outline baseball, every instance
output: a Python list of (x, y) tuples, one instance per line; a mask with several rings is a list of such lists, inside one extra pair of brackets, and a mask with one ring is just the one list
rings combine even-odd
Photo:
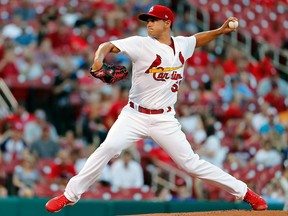
[(228, 24), (229, 28), (236, 29), (238, 26), (238, 21), (230, 21)]

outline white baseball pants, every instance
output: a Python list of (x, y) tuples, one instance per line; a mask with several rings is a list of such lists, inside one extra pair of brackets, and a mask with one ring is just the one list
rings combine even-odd
[(198, 155), (194, 153), (185, 135), (181, 130), (181, 125), (175, 117), (175, 110), (161, 114), (145, 114), (141, 113), (127, 105), (124, 108), (116, 121), (110, 130), (105, 141), (91, 154), (81, 171), (75, 176), (71, 178), (66, 187), (64, 194), (70, 201), (77, 202), (83, 193), (88, 190), (91, 185), (94, 184), (99, 174), (109, 161), (115, 156), (120, 154), (122, 150), (134, 144), (139, 140), (143, 138), (151, 138), (157, 143), (168, 153), (178, 166), (185, 170), (192, 175), (204, 180), (208, 180), (212, 184), (221, 188), (222, 189), (235, 196), (236, 199), (243, 199), (247, 191), (247, 185), (243, 182), (235, 178), (209, 162), (199, 159)]

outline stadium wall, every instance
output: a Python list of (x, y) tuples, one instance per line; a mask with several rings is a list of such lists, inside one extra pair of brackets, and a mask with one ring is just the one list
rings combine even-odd
[[(81, 200), (74, 206), (65, 208), (61, 211), (57, 213), (57, 216), (83, 216), (87, 214), (97, 216), (131, 215), (139, 214), (160, 213), (190, 212), (225, 210), (238, 209), (250, 209), (249, 205), (245, 203), (235, 203), (219, 201), (172, 201), (168, 202), (150, 201), (112, 201), (90, 200)], [(0, 199), (0, 216), (40, 216), (51, 215), (51, 213), (47, 212), (45, 208), (45, 203), (49, 200), (41, 198), (27, 199), (15, 197)], [(281, 204), (269, 204), (269, 210), (283, 210), (283, 205)]]

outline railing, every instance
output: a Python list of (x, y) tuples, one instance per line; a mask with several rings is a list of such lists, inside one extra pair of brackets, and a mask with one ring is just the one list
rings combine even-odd
[(285, 73), (287, 77), (288, 73), (288, 50), (276, 49), (271, 49), (267, 43), (266, 45), (262, 44), (264, 45), (259, 45), (258, 51), (260, 59), (261, 58), (263, 58), (266, 52), (266, 51), (270, 50), (273, 54), (272, 55), (274, 66), (279, 70)]
[(6, 84), (4, 80), (0, 78), (0, 103), (1, 109), (5, 110), (8, 113), (10, 113), (11, 110), (15, 110), (18, 105), (18, 103), (14, 96), (13, 95), (9, 88)]
[[(187, 190), (192, 196), (192, 191), (193, 181), (192, 176), (191, 176), (187, 173), (169, 164), (160, 161), (157, 163), (157, 167), (152, 166), (154, 167), (148, 170), (152, 173), (152, 187), (156, 192), (159, 186), (159, 185), (172, 191), (175, 191), (177, 187), (177, 183), (175, 181), (178, 177), (182, 178), (185, 182), (186, 188), (187, 186)], [(163, 177), (160, 175), (164, 172), (168, 174), (168, 178)]]
[[(257, 57), (254, 56), (255, 50), (251, 50), (257, 48), (256, 52), (259, 59), (262, 59), (268, 50), (273, 53), (272, 60), (274, 65), (279, 71), (283, 72), (285, 76), (288, 76), (288, 52), (278, 48), (273, 48), (267, 43), (263, 42), (259, 43), (259, 41), (255, 47), (252, 46), (253, 40), (249, 32), (239, 31), (231, 34), (224, 35), (224, 37), (219, 38), (220, 43), (224, 44), (224, 42), (230, 43), (236, 46), (245, 52), (247, 56), (255, 60)], [(195, 5), (191, 6), (192, 20), (198, 25), (199, 29), (204, 30), (202, 31), (210, 30), (210, 16), (208, 12), (200, 8)]]
[(192, 21), (193, 21), (197, 24), (199, 28), (205, 31), (206, 30), (210, 30), (210, 17), (209, 13), (195, 6), (195, 7), (193, 6), (192, 8), (191, 6)]

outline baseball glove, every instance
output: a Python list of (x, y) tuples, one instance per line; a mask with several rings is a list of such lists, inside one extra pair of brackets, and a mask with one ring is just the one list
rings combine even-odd
[(101, 68), (97, 70), (92, 70), (94, 69), (90, 68), (90, 73), (92, 76), (101, 80), (105, 83), (112, 84), (123, 79), (128, 76), (128, 71), (126, 67), (121, 65), (119, 66), (110, 65), (104, 62)]

